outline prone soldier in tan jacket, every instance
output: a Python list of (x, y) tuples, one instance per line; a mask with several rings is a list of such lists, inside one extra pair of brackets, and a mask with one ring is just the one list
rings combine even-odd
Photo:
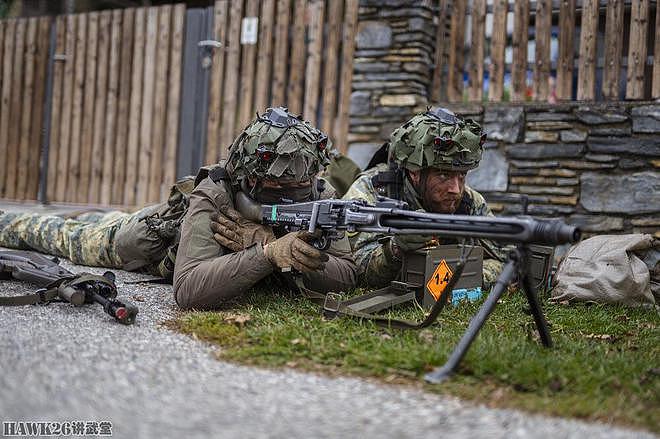
[[(329, 162), (327, 136), (307, 122), (292, 115), (282, 108), (269, 109), (247, 127), (231, 146), (226, 164), (210, 170), (208, 177), (196, 186), (190, 197), (190, 205), (182, 224), (181, 235), (174, 272), (174, 292), (177, 303), (184, 308), (213, 308), (224, 301), (245, 291), (262, 280), (272, 280), (271, 275), (288, 277), (292, 269), (302, 274), (304, 287), (321, 292), (347, 290), (356, 284), (356, 269), (347, 239), (336, 241), (327, 252), (319, 251), (305, 241), (307, 232), (286, 232), (250, 221), (236, 209), (242, 197), (266, 205), (284, 201), (301, 202), (334, 196), (331, 189), (317, 176)], [(213, 240), (208, 231), (213, 229)]]

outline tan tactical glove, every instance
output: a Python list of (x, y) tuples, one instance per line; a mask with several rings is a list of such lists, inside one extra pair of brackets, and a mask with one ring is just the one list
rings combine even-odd
[(213, 232), (214, 239), (221, 245), (235, 252), (246, 248), (253, 244), (258, 243), (264, 245), (276, 239), (270, 227), (259, 224), (244, 218), (239, 212), (230, 208), (222, 213), (216, 213), (211, 216), (211, 220), (210, 227)]
[(291, 232), (280, 238), (267, 244), (264, 248), (264, 253), (274, 267), (281, 268), (284, 272), (292, 268), (304, 273), (324, 269), (325, 263), (329, 258), (327, 254), (315, 248), (311, 245), (304, 241), (311, 236), (308, 232), (301, 231), (297, 232)]

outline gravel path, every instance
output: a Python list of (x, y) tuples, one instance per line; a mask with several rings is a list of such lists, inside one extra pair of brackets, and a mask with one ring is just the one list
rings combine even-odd
[[(123, 282), (140, 279), (138, 274), (117, 271), (120, 296), (130, 299), (140, 307), (137, 323), (129, 328), (114, 322), (97, 306), (73, 307), (61, 304), (0, 309), (0, 421), (111, 421), (115, 437), (255, 438), (367, 437), (415, 438), (444, 436), (473, 438), (564, 437), (652, 438), (651, 434), (594, 424), (535, 416), (509, 410), (495, 410), (407, 388), (379, 385), (352, 378), (330, 378), (290, 371), (274, 371), (235, 365), (216, 360), (212, 347), (163, 328), (159, 323), (175, 315), (176, 309), (169, 286), (147, 284), (127, 285)], [(0, 281), (0, 295), (26, 294), (32, 289), (16, 282)], [(100, 274), (103, 270), (62, 264), (73, 271), (90, 271)]]

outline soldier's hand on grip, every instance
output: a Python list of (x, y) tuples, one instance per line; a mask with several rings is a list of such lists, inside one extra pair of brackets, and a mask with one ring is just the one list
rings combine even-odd
[(296, 232), (291, 232), (280, 238), (267, 244), (264, 249), (265, 254), (274, 267), (286, 270), (292, 268), (304, 273), (325, 269), (325, 263), (329, 258), (327, 254), (315, 248), (304, 240), (312, 236), (307, 232), (300, 231)]
[(246, 219), (236, 210), (230, 208), (222, 213), (216, 213), (211, 216), (211, 221), (210, 225), (215, 241), (234, 252), (242, 250), (253, 244), (258, 243), (264, 245), (275, 240), (275, 237), (270, 227), (262, 225)]

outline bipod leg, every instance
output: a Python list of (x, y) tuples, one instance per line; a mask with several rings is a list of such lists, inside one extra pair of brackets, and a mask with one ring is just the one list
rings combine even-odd
[(528, 303), (536, 324), (542, 344), (546, 347), (552, 347), (552, 342), (547, 323), (537, 295), (530, 278), (525, 269), (528, 255), (528, 250), (524, 249), (523, 251), (525, 254), (521, 264), (521, 270), (525, 270), (525, 272), (521, 273), (522, 287), (526, 295)]
[(438, 383), (443, 381), (449, 377), (455, 370), (461, 361), (486, 321), (494, 309), (499, 299), (516, 276), (518, 271), (517, 266), (519, 261), (517, 256), (509, 256), (509, 258), (495, 284), (486, 300), (475, 316), (471, 320), (468, 327), (457, 345), (454, 349), (446, 363), (442, 366), (425, 375), (424, 379), (428, 382), (433, 383)]

